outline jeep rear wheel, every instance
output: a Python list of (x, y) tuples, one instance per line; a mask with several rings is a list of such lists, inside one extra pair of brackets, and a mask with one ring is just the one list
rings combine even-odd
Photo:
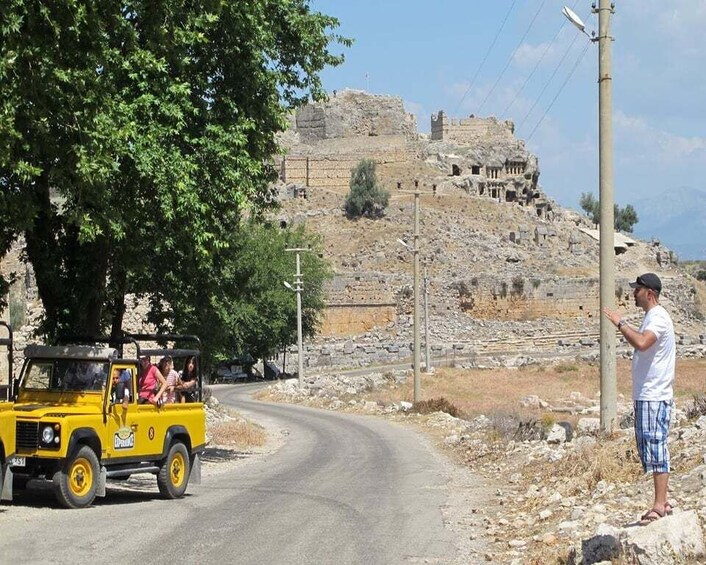
[(190, 472), (190, 461), (188, 452), (184, 444), (179, 441), (171, 445), (166, 459), (159, 472), (157, 480), (160, 493), (167, 498), (173, 499), (183, 496), (187, 488)]
[(62, 505), (69, 508), (83, 508), (89, 506), (95, 499), (99, 474), (99, 463), (95, 453), (89, 446), (83, 445), (74, 456), (66, 460), (62, 468), (54, 474), (53, 479), (55, 495)]

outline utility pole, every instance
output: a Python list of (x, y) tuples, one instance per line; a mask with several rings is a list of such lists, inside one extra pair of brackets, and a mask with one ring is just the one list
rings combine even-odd
[(585, 30), (585, 23), (569, 8), (565, 6), (562, 12), (577, 29), (586, 35), (594, 42), (598, 41), (599, 65), (599, 167), (600, 245), (599, 254), (600, 288), (599, 310), (600, 322), (600, 425), (602, 431), (609, 433), (617, 428), (617, 395), (615, 351), (616, 338), (613, 324), (603, 314), (604, 308), (615, 308), (615, 238), (614, 215), (613, 166), (612, 104), (611, 44), (614, 39), (610, 34), (610, 20), (615, 8), (609, 0), (600, 0), (598, 9), (593, 3), (593, 12), (598, 14), (599, 26), (597, 38), (588, 34)]
[(301, 295), (303, 291), (303, 275), (301, 271), (300, 256), (300, 252), (309, 250), (302, 248), (289, 248), (285, 251), (296, 253), (296, 262), (295, 283), (293, 288), (289, 283), (284, 282), (285, 286), (296, 293), (297, 307), (297, 328), (298, 350), (298, 382), (300, 387), (303, 387), (304, 369), (303, 339), (302, 322), (302, 299)]
[(614, 325), (603, 314), (603, 308), (615, 308), (615, 269), (614, 224), (613, 159), (612, 105), (611, 44), (614, 38), (610, 36), (610, 19), (614, 10), (610, 0), (600, 0), (599, 7), (592, 10), (598, 14), (599, 25), (598, 34), (599, 63), (599, 173), (600, 233), (600, 394), (600, 424), (603, 431), (609, 433), (617, 428), (616, 340)]
[(414, 320), (413, 326), (414, 336), (414, 403), (421, 401), (420, 357), (420, 326), (419, 322), (420, 302), (420, 270), (419, 247), (419, 221), (420, 193), (418, 187), (418, 180), (415, 180), (414, 203), (414, 226), (413, 239), (414, 245), (413, 249), (414, 263), (414, 310), (413, 312)]
[(424, 319), (425, 341), (425, 372), (429, 373), (431, 370), (431, 358), (430, 354), (429, 331), (428, 302), (428, 278), (427, 267), (425, 264), (424, 271)]

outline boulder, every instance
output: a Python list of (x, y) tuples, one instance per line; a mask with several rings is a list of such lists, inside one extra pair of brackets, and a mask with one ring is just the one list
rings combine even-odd
[(564, 443), (567, 441), (567, 430), (562, 426), (558, 424), (554, 424), (548, 433), (546, 439), (547, 443), (551, 443), (555, 444)]
[(621, 544), (623, 553), (640, 565), (661, 565), (669, 563), (680, 563), (701, 558), (706, 556), (703, 533), (698, 515), (695, 511), (688, 511), (672, 515), (656, 521), (644, 527), (627, 528), (621, 532)]
[(582, 542), (582, 563), (589, 565), (618, 558), (641, 565), (662, 565), (689, 562), (699, 562), (706, 554), (703, 533), (697, 513), (693, 511), (687, 511), (663, 518), (645, 526), (634, 525), (621, 529), (605, 524), (599, 525), (595, 536)]

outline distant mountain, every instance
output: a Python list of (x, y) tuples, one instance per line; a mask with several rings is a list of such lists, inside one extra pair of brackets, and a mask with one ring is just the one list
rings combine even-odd
[(675, 251), (680, 259), (706, 259), (706, 190), (685, 186), (681, 186), (666, 191), (660, 196), (638, 200), (630, 202), (636, 210), (640, 220), (634, 229), (634, 235), (643, 240), (649, 240), (654, 237), (658, 239), (669, 248)]

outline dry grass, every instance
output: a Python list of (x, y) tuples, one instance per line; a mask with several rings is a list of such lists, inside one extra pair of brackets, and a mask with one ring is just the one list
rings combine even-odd
[[(569, 481), (564, 484), (566, 490), (561, 494), (568, 496), (591, 493), (600, 481), (605, 480), (615, 483), (637, 483), (642, 475), (640, 463), (632, 437), (624, 438), (614, 441), (600, 441), (594, 445), (570, 454), (550, 466), (537, 464), (536, 473), (542, 484), (553, 481), (555, 477), (570, 477)], [(528, 472), (532, 472), (531, 467)]]
[(239, 419), (237, 420), (228, 420), (216, 423), (210, 429), (211, 440), (214, 444), (222, 446), (233, 446), (242, 449), (252, 447), (263, 446), (266, 442), (266, 434), (264, 429), (259, 425)]
[[(541, 411), (520, 407), (519, 401), (526, 396), (535, 395), (551, 404), (569, 397), (571, 392), (579, 392), (586, 397), (595, 399), (600, 388), (599, 365), (574, 361), (550, 365), (540, 365), (519, 369), (470, 369), (438, 368), (433, 375), (422, 374), (421, 389), (422, 400), (444, 398), (469, 418), (482, 414), (489, 416), (496, 414), (514, 414), (521, 419), (527, 418), (542, 419)], [(677, 377), (675, 385), (675, 394), (678, 401), (693, 397), (706, 391), (706, 359), (686, 359), (677, 361)], [(413, 379), (408, 379), (406, 383), (395, 388), (370, 393), (367, 398), (386, 402), (413, 401)], [(629, 402), (631, 395), (630, 361), (617, 360), (617, 391)]]

